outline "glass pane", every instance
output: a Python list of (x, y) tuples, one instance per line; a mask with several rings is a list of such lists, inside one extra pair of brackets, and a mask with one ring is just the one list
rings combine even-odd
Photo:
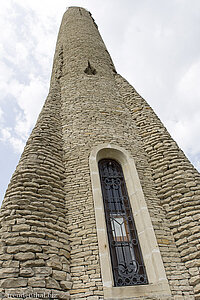
[(111, 217), (111, 225), (113, 233), (113, 239), (117, 241), (128, 241), (129, 237), (128, 238), (127, 224), (125, 219), (121, 216), (114, 216), (116, 217)]

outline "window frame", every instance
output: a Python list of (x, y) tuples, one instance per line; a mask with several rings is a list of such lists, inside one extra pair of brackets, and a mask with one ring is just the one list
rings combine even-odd
[[(127, 151), (121, 147), (111, 144), (105, 143), (94, 147), (90, 154), (89, 161), (90, 168), (92, 189), (94, 204), (99, 252), (102, 277), (104, 296), (105, 299), (124, 299), (132, 297), (160, 295), (171, 296), (171, 294), (162, 259), (146, 203), (134, 161)], [(135, 223), (137, 230), (143, 258), (149, 283), (148, 285), (124, 286), (122, 287), (114, 286), (114, 281), (112, 272), (112, 268), (106, 224), (103, 200), (99, 173), (98, 166), (98, 161), (105, 158), (115, 159), (121, 166), (123, 171)]]

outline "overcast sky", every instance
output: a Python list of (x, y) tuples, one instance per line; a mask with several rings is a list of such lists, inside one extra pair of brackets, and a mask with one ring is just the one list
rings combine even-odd
[(118, 72), (128, 80), (153, 108), (172, 136), (196, 167), (200, 170), (200, 75), (200, 0), (84, 0), (7, 0), (0, 2), (0, 197), (2, 198), (22, 152), (26, 141), (34, 125), (48, 93), (53, 58), (57, 36), (62, 16), (68, 6), (80, 6), (89, 10), (94, 18)]

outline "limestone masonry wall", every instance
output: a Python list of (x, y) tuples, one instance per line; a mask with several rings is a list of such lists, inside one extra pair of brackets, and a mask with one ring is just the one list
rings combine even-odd
[(51, 89), (49, 95), (35, 127), (27, 143), (19, 163), (8, 187), (1, 210), (0, 277), (0, 287), (1, 299), (8, 299), (8, 295), (12, 295), (12, 299), (24, 293), (28, 295), (36, 293), (55, 293), (65, 300), (68, 295), (68, 290), (71, 286), (69, 267), (69, 230), (67, 226), (64, 185), (64, 177), (63, 158), (62, 141), (60, 117), (60, 92), (59, 85), (55, 84)]
[(128, 299), (187, 300), (200, 299), (199, 263), (199, 193), (199, 175), (177, 146), (150, 107), (122, 77), (117, 74), (112, 61), (101, 38), (96, 25), (89, 12), (81, 8), (71, 7), (64, 15), (58, 36), (51, 81), (50, 91), (36, 125), (27, 143), (19, 163), (9, 185), (1, 210), (0, 275), (0, 291), (3, 299), (8, 299), (8, 294), (54, 293), (56, 299), (81, 299), (96, 300), (104, 299), (96, 225), (89, 164), (89, 157), (93, 148), (99, 144), (110, 143), (123, 147), (134, 158), (164, 265), (172, 296), (156, 296), (132, 297)]

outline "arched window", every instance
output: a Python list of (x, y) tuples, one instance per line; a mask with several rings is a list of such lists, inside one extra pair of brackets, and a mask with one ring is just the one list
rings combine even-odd
[(109, 245), (115, 286), (126, 286), (148, 284), (148, 281), (138, 238), (131, 207), (124, 177), (121, 165), (117, 161), (110, 159), (101, 159), (99, 162), (99, 169), (102, 192), (103, 198)]

